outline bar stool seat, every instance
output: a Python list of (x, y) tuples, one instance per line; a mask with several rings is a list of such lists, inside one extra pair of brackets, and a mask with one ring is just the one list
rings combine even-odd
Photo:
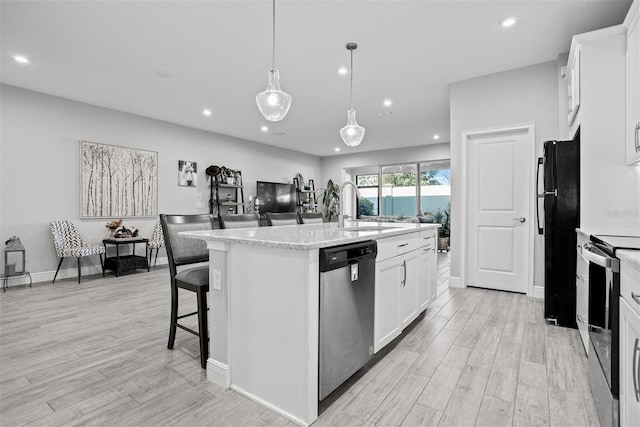
[[(169, 337), (167, 347), (173, 350), (177, 328), (187, 331), (199, 337), (201, 362), (201, 367), (205, 369), (209, 351), (207, 292), (209, 291), (209, 254), (205, 242), (185, 237), (178, 233), (182, 231), (213, 230), (213, 217), (207, 214), (201, 215), (168, 215), (162, 214), (159, 219), (162, 226), (169, 265), (171, 288), (171, 317)], [(178, 315), (179, 304), (178, 300), (180, 288), (196, 293), (197, 305), (197, 310), (188, 314)], [(179, 320), (196, 314), (198, 318), (198, 332), (177, 322)], [(207, 264), (190, 267), (177, 271), (178, 267), (196, 263), (206, 263)]]

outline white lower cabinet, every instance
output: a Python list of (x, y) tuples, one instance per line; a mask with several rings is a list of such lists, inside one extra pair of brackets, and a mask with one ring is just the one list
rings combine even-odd
[(399, 318), (400, 294), (401, 280), (403, 275), (403, 271), (402, 257), (398, 256), (385, 260), (376, 262), (375, 294), (374, 323), (374, 352), (378, 351), (400, 334), (402, 330), (400, 326)]
[[(436, 289), (436, 274), (435, 231), (428, 230), (420, 233), (420, 242), (415, 235), (415, 241), (409, 239), (408, 242), (398, 240), (383, 239), (378, 242), (379, 247), (393, 246), (394, 250), (390, 251), (379, 252), (376, 262), (374, 332), (374, 352), (377, 352), (402, 333), (402, 330), (418, 317), (435, 299)], [(423, 239), (425, 232), (428, 238)], [(403, 250), (407, 252), (397, 254)]]
[(640, 315), (634, 311), (624, 299), (620, 297), (620, 426), (640, 426)]
[(418, 311), (419, 313), (425, 310), (435, 300), (437, 291), (436, 288), (436, 245), (435, 236), (430, 238), (428, 243), (419, 250), (418, 281), (417, 293), (418, 299)]
[(400, 326), (402, 330), (418, 317), (418, 301), (417, 297), (418, 281), (419, 251), (415, 250), (403, 255), (403, 264), (400, 293)]

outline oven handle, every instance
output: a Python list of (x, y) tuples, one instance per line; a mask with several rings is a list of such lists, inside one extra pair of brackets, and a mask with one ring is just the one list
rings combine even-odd
[(614, 273), (619, 273), (619, 259), (607, 256), (606, 254), (590, 243), (584, 243), (581, 248), (581, 256), (590, 262), (610, 270)]

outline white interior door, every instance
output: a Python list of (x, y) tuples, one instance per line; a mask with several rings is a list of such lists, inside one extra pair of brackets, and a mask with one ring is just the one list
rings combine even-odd
[(529, 168), (529, 136), (526, 132), (518, 131), (514, 133), (472, 137), (467, 140), (468, 158), (467, 192), (468, 196), (467, 285), (516, 292), (526, 293), (528, 288), (529, 224), (530, 201)]

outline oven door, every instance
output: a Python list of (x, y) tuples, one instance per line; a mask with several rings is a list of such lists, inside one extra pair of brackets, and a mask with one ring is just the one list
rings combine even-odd
[[(619, 259), (610, 256), (592, 243), (587, 243), (581, 246), (581, 256), (589, 262), (589, 298), (588, 329), (590, 345), (589, 360), (589, 373), (590, 385), (602, 426), (617, 425), (618, 411), (618, 378), (619, 354), (618, 350), (619, 308)], [(608, 393), (603, 392), (604, 388), (608, 389)]]

